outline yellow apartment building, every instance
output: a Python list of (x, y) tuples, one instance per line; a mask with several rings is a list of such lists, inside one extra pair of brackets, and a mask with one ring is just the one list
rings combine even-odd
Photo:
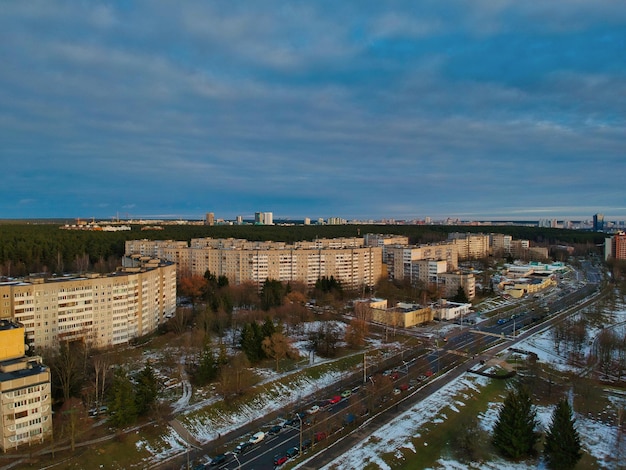
[(35, 442), (41, 442), (52, 434), (51, 386), (49, 368), (42, 364), (39, 356), (25, 357), (24, 326), (9, 320), (0, 320), (0, 443), (4, 452), (10, 449)]
[(126, 242), (126, 256), (146, 253), (176, 263), (179, 277), (186, 275), (203, 275), (207, 270), (217, 276), (224, 275), (235, 285), (247, 282), (253, 282), (260, 286), (267, 279), (277, 280), (283, 282), (302, 282), (311, 288), (319, 278), (332, 276), (348, 289), (356, 289), (365, 286), (373, 286), (382, 275), (382, 247), (364, 247), (362, 238), (319, 239), (314, 241), (304, 241), (291, 244), (271, 241), (257, 242), (238, 239), (221, 239), (203, 238), (192, 239), (189, 245), (183, 242), (135, 240)]
[(0, 284), (0, 319), (12, 320), (24, 324), (26, 343), (31, 347), (54, 347), (61, 341), (83, 341), (92, 347), (99, 348), (128, 343), (131, 339), (151, 333), (168, 317), (175, 314), (176, 302), (176, 265), (169, 262), (163, 262), (145, 257), (136, 257), (128, 260), (125, 267), (106, 275), (90, 274), (82, 276), (65, 276), (46, 278), (32, 278)]

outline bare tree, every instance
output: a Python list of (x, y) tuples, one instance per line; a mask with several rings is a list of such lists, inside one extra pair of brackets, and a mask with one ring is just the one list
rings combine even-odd
[(110, 365), (110, 361), (107, 354), (101, 354), (93, 357), (94, 377), (95, 403), (100, 403), (104, 396), (107, 374)]
[(273, 333), (270, 337), (266, 337), (262, 342), (262, 348), (265, 354), (270, 358), (276, 359), (276, 371), (279, 372), (279, 362), (287, 357), (294, 359), (298, 359), (298, 353), (292, 346), (290, 340), (281, 333)]

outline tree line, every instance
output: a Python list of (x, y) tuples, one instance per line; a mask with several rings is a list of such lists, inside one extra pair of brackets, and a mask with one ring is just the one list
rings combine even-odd
[(62, 273), (86, 270), (113, 270), (123, 255), (126, 240), (143, 239), (168, 239), (188, 241), (192, 238), (210, 237), (215, 238), (239, 238), (254, 241), (283, 241), (288, 243), (319, 238), (358, 237), (371, 233), (407, 235), (411, 244), (439, 242), (447, 239), (448, 233), (456, 231), (476, 233), (505, 233), (521, 239), (528, 239), (541, 245), (567, 244), (574, 245), (580, 253), (599, 252), (596, 246), (604, 243), (604, 234), (574, 230), (518, 226), (442, 226), (398, 225), (332, 225), (286, 226), (220, 225), (212, 226), (190, 225), (165, 225), (161, 231), (142, 231), (140, 225), (132, 226), (132, 231), (112, 232), (68, 230), (59, 230), (59, 224), (45, 223), (1, 223), (0, 228), (0, 275), (18, 277), (33, 273)]

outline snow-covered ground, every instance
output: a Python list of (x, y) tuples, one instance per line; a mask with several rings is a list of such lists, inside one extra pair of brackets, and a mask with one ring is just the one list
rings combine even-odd
[[(457, 412), (471, 396), (479, 391), (491, 379), (465, 374), (452, 382), (378, 430), (355, 446), (347, 453), (324, 467), (324, 470), (358, 470), (367, 465), (373, 465), (384, 470), (393, 468), (381, 457), (392, 453), (399, 459), (408, 451), (415, 453), (419, 451), (413, 442), (414, 438), (420, 438), (420, 428), (430, 423), (439, 422), (451, 413)], [(603, 421), (576, 414), (577, 424), (583, 448), (596, 459), (601, 467), (609, 469), (625, 467), (615, 466), (614, 462), (617, 446), (617, 433), (615, 427)], [(535, 352), (541, 361), (552, 364), (558, 369), (571, 371), (575, 369), (565, 358), (554, 351), (554, 343), (550, 330), (536, 335), (518, 344), (519, 348)], [(433, 468), (447, 470), (458, 470), (470, 468), (492, 470), (520, 470), (529, 468), (529, 463), (514, 463), (495, 457), (491, 461), (470, 465), (446, 458), (440, 458)], [(487, 411), (479, 416), (479, 425), (485, 430), (491, 433), (498, 414), (501, 403), (490, 403)], [(550, 423), (552, 407), (537, 407), (537, 416), (541, 429), (546, 429)], [(612, 397), (613, 409), (626, 406), (626, 395)], [(626, 312), (624, 305), (619, 305), (617, 311), (609, 312), (617, 319), (623, 319)], [(597, 330), (589, 330), (589, 340), (583, 351), (586, 355)], [(622, 442), (620, 455), (626, 455), (626, 442)], [(532, 468), (545, 468), (543, 462), (539, 461)]]

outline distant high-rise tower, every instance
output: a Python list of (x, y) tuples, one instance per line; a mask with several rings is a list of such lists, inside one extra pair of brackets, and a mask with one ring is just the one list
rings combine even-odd
[(593, 217), (593, 231), (600, 232), (604, 230), (604, 215), (602, 214), (594, 214)]
[(243, 223), (243, 216), (239, 215), (236, 217), (236, 221), (237, 225), (242, 225)]
[(255, 215), (255, 224), (260, 225), (273, 225), (273, 213), (271, 212), (256, 212)]
[(205, 225), (213, 226), (215, 223), (215, 216), (213, 212), (208, 212), (210, 213), (206, 213)]

